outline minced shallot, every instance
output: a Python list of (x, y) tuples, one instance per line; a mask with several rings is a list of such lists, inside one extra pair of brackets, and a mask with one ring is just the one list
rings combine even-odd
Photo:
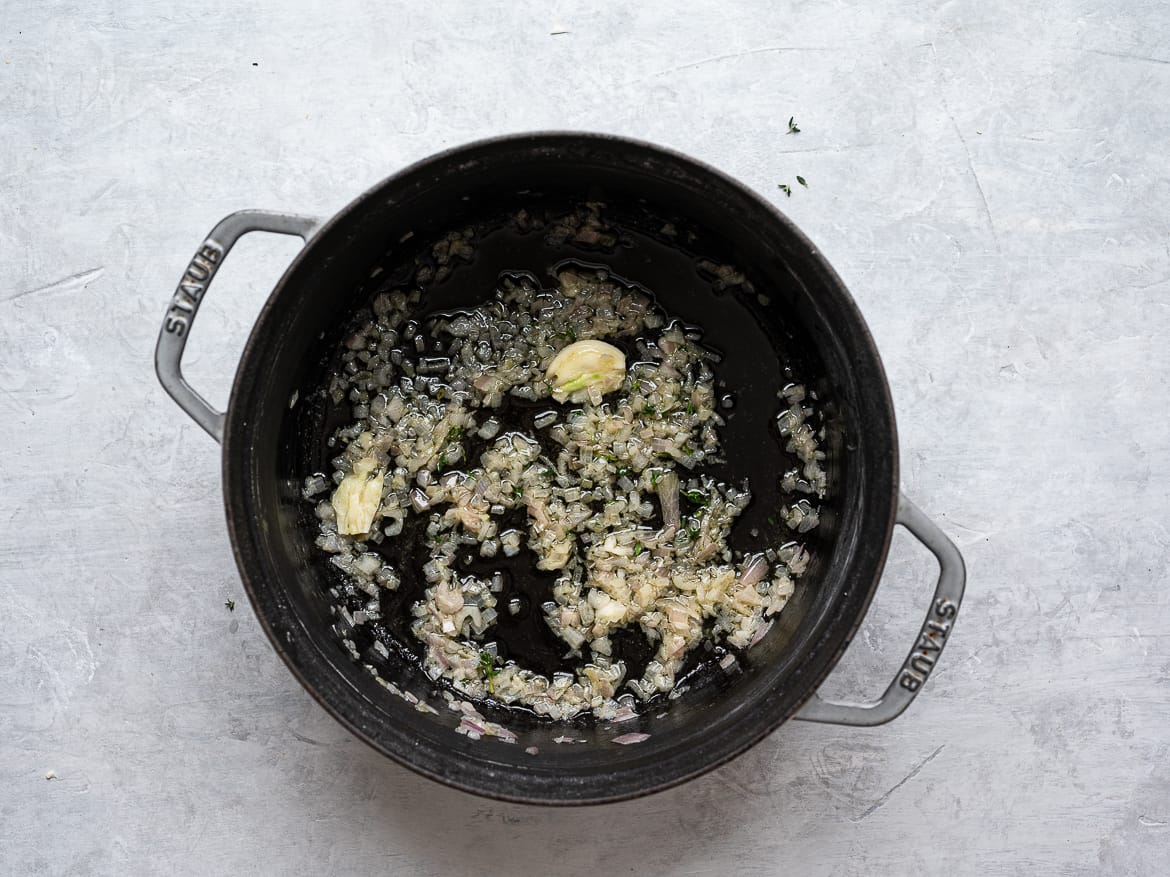
[[(346, 631), (381, 616), (380, 591), (397, 588), (403, 573), (380, 555), (413, 516), (425, 520), (424, 596), (412, 606), (412, 634), (422, 643), (424, 671), (462, 695), (527, 708), (557, 720), (588, 712), (603, 720), (628, 721), (638, 716), (634, 704), (664, 693), (677, 694), (676, 681), (690, 653), (705, 641), (742, 651), (759, 640), (790, 597), (809, 553), (794, 541), (746, 553), (730, 548), (731, 529), (752, 498), (747, 484), (716, 480), (707, 464), (723, 461), (715, 373), (718, 356), (700, 344), (700, 333), (670, 318), (642, 291), (594, 270), (562, 269), (555, 289), (542, 289), (524, 275), (507, 276), (485, 305), (421, 322), (419, 291), (381, 293), (373, 303), (373, 317), (345, 338), (342, 369), (329, 386), (334, 403), (351, 403), (354, 422), (335, 432), (333, 471), (306, 477), (302, 495), (317, 510), (318, 546), (363, 593), (362, 611), (341, 615)], [(467, 573), (467, 558), (513, 557), (526, 549), (552, 582), (540, 613), (575, 665), (573, 672), (543, 675), (510, 659), (502, 661), (492, 633), (505, 606), (507, 618), (521, 611), (499, 575)], [(781, 476), (779, 488), (793, 500), (782, 507), (780, 519), (800, 535), (817, 526), (826, 481), (811, 395), (795, 383), (781, 391), (775, 427), (797, 466)], [(654, 649), (643, 673), (632, 679), (610, 636), (630, 627), (638, 629)], [(459, 730), (469, 736), (510, 736), (472, 710), (464, 714)], [(537, 407), (529, 430), (514, 428), (507, 416), (512, 399)], [(620, 744), (640, 743), (647, 735), (633, 732), (613, 739)], [(447, 242), (444, 252), (462, 258), (461, 240)]]

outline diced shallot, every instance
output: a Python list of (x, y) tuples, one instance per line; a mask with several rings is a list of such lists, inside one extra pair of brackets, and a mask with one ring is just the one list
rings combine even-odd
[(679, 491), (679, 476), (673, 471), (662, 476), (659, 480), (657, 486), (657, 491), (663, 515), (664, 530), (671, 532), (676, 532), (680, 522)]
[(633, 732), (614, 738), (612, 742), (622, 745), (627, 745), (640, 743), (648, 739), (651, 735), (645, 733)]
[(762, 555), (756, 555), (747, 566), (741, 575), (740, 580), (741, 586), (745, 587), (754, 586), (764, 579), (767, 574), (769, 568), (769, 564), (766, 558)]
[(453, 614), (460, 611), (464, 608), (464, 599), (461, 591), (456, 587), (449, 587), (445, 585), (439, 585), (434, 590), (434, 595), (436, 604), (440, 610), (448, 614)]

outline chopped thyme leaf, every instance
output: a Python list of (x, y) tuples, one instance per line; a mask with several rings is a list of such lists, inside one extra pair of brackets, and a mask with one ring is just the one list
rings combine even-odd
[(494, 678), (499, 674), (500, 668), (496, 666), (496, 657), (489, 652), (485, 650), (480, 652), (478, 668), (487, 680), (489, 693), (494, 694)]

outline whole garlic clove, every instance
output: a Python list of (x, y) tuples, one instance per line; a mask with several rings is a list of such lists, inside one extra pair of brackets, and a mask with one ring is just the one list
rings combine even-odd
[(591, 387), (603, 394), (619, 389), (625, 378), (626, 361), (624, 353), (618, 348), (605, 342), (596, 340), (581, 340), (573, 343), (562, 349), (554, 358), (547, 369), (546, 378), (553, 385), (552, 397), (560, 402), (570, 399), (575, 402), (582, 401), (589, 396), (588, 391)]
[(370, 456), (358, 460), (354, 465), (352, 472), (343, 479), (336, 489), (331, 499), (331, 503), (336, 514), (338, 532), (343, 535), (360, 535), (369, 532), (380, 506), (385, 477), (374, 457)]

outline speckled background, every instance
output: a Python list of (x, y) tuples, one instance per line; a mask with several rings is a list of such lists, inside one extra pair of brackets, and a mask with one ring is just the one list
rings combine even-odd
[[(15, 874), (753, 874), (1163, 874), (1170, 870), (1170, 615), (1167, 457), (1170, 453), (1170, 8), (1158, 3), (901, 2), (641, 4), (373, 2), (47, 4), (8, 0), (0, 17), (0, 832), (0, 872)], [(166, 399), (152, 374), (152, 348), (167, 298), (195, 245), (222, 214), (249, 206), (328, 214), (402, 164), (479, 136), (550, 127), (613, 131), (668, 144), (719, 166), (779, 203), (822, 248), (858, 298), (885, 358), (900, 421), (904, 488), (966, 552), (969, 593), (945, 659), (912, 709), (893, 725), (865, 731), (791, 723), (734, 763), (684, 787), (644, 800), (574, 812), (499, 805), (446, 790), (390, 764), (347, 735), (300, 689), (266, 643), (242, 595), (221, 515), (217, 447)], [(254, 234), (232, 255), (208, 299), (188, 353), (190, 380), (221, 404), (249, 324), (296, 243)], [(826, 690), (842, 697), (877, 693), (896, 668), (924, 611), (932, 566), (923, 550), (900, 535), (867, 625)]]

